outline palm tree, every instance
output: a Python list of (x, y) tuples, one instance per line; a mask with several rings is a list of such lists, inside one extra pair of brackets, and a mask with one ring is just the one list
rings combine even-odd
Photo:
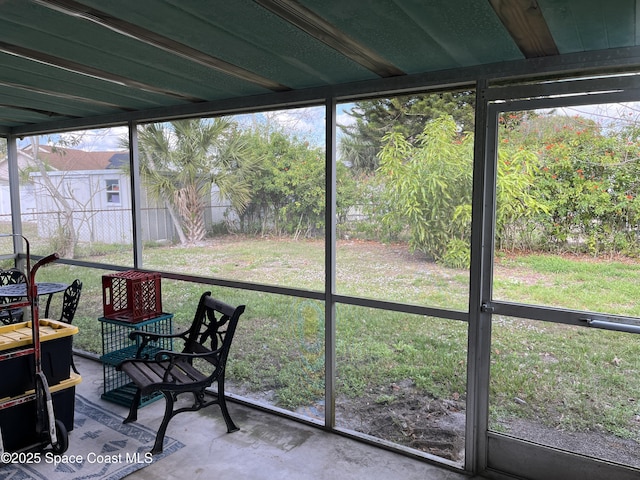
[(168, 209), (182, 243), (194, 243), (202, 240), (206, 233), (204, 214), (214, 184), (218, 186), (220, 199), (227, 199), (239, 214), (243, 212), (251, 197), (249, 177), (258, 166), (258, 160), (252, 155), (235, 124), (227, 118), (181, 120), (168, 123), (156, 123), (143, 126), (139, 133), (140, 167), (143, 181), (149, 193), (155, 198), (164, 202)]

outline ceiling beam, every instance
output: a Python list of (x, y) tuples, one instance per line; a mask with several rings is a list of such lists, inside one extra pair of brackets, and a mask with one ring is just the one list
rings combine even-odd
[(0, 51), (12, 55), (31, 61), (35, 61), (40, 63), (109, 82), (128, 87), (174, 97), (195, 103), (203, 101), (204, 100), (153, 86), (115, 74), (86, 65), (38, 51), (1, 41), (0, 42)]
[(103, 101), (62, 92), (49, 90), (33, 86), (29, 86), (24, 84), (19, 84), (14, 82), (4, 81), (0, 80), (0, 87), (5, 87), (13, 89), (17, 89), (46, 96), (85, 103), (93, 105), (115, 108), (124, 111), (133, 111), (133, 109), (124, 107), (113, 103)]
[(33, 108), (20, 106), (13, 104), (0, 104), (0, 108), (13, 109), (26, 112), (33, 113), (47, 117), (62, 117), (71, 119), (79, 117), (72, 115), (63, 114), (56, 112), (49, 111)]
[(289, 23), (320, 41), (383, 78), (405, 75), (405, 73), (393, 64), (372, 50), (353, 39), (323, 18), (294, 0), (255, 0), (259, 5), (282, 18)]
[(152, 31), (118, 18), (114, 17), (109, 14), (82, 4), (73, 0), (33, 0), (36, 3), (64, 14), (89, 21), (108, 29), (164, 51), (204, 66), (275, 92), (287, 91), (292, 89), (275, 81), (205, 53)]
[(534, 58), (560, 54), (536, 0), (488, 0), (499, 18), (519, 48), (526, 58)]

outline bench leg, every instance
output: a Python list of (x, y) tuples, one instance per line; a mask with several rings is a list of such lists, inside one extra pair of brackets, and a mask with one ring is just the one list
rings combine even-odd
[(137, 420), (137, 412), (141, 397), (141, 389), (137, 388), (131, 403), (130, 409), (129, 413), (127, 417), (123, 422), (124, 424), (133, 422)]
[(222, 413), (224, 419), (226, 424), (228, 433), (234, 432), (239, 430), (239, 427), (236, 426), (231, 417), (227, 408), (226, 401), (224, 394), (224, 382), (222, 378), (218, 382), (218, 394), (217, 392), (218, 399), (218, 403), (220, 406)]
[(154, 445), (151, 451), (153, 455), (161, 453), (163, 450), (163, 443), (167, 427), (169, 422), (173, 416), (173, 412), (174, 400), (172, 393), (163, 391), (163, 394), (165, 398), (165, 412), (160, 426), (157, 433)]

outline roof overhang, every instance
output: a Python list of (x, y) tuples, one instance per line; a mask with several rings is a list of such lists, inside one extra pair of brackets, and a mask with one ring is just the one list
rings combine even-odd
[(230, 1), (126, 0), (4, 0), (0, 5), (0, 61), (0, 133), (7, 135), (22, 135), (200, 115), (321, 104), (328, 98), (346, 100), (397, 93), (472, 86), (480, 79), (501, 83), (532, 79), (546, 79), (635, 70), (640, 66), (640, 38), (635, 1), (521, 0), (442, 0), (431, 2), (412, 0), (297, 0), (238, 0)]

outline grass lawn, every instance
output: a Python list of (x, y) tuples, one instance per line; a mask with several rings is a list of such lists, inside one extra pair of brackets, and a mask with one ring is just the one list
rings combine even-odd
[[(640, 441), (640, 343), (637, 336), (519, 319), (495, 317), (493, 330), (490, 403), (492, 429), (506, 429), (510, 418), (529, 418), (555, 428), (604, 431)], [(426, 398), (465, 399), (467, 332), (465, 323), (338, 304), (336, 347), (338, 373), (337, 391), (343, 398), (368, 398), (390, 406), (401, 395), (395, 386), (408, 382)], [(323, 305), (318, 302), (265, 293), (213, 287), (214, 293), (230, 303), (247, 303), (230, 359), (229, 374), (239, 392), (292, 410), (319, 400), (323, 395), (324, 341)], [(640, 263), (626, 259), (596, 261), (590, 258), (500, 254), (496, 262), (494, 295), (497, 299), (640, 316)], [(324, 247), (322, 241), (228, 237), (194, 248), (164, 247), (144, 248), (145, 268), (221, 277), (228, 279), (321, 290), (324, 282)], [(337, 293), (461, 310), (467, 310), (469, 272), (441, 267), (407, 251), (406, 246), (350, 241), (337, 245)], [(55, 264), (40, 271), (40, 281), (82, 279), (85, 285), (76, 321), (81, 330), (75, 341), (75, 347), (98, 353), (101, 349), (100, 323), (96, 320), (102, 313), (101, 275), (109, 272)], [(175, 325), (188, 325), (198, 298), (208, 286), (162, 280), (164, 310), (175, 314)], [(105, 253), (89, 260), (116, 263), (127, 257), (122, 252)]]

